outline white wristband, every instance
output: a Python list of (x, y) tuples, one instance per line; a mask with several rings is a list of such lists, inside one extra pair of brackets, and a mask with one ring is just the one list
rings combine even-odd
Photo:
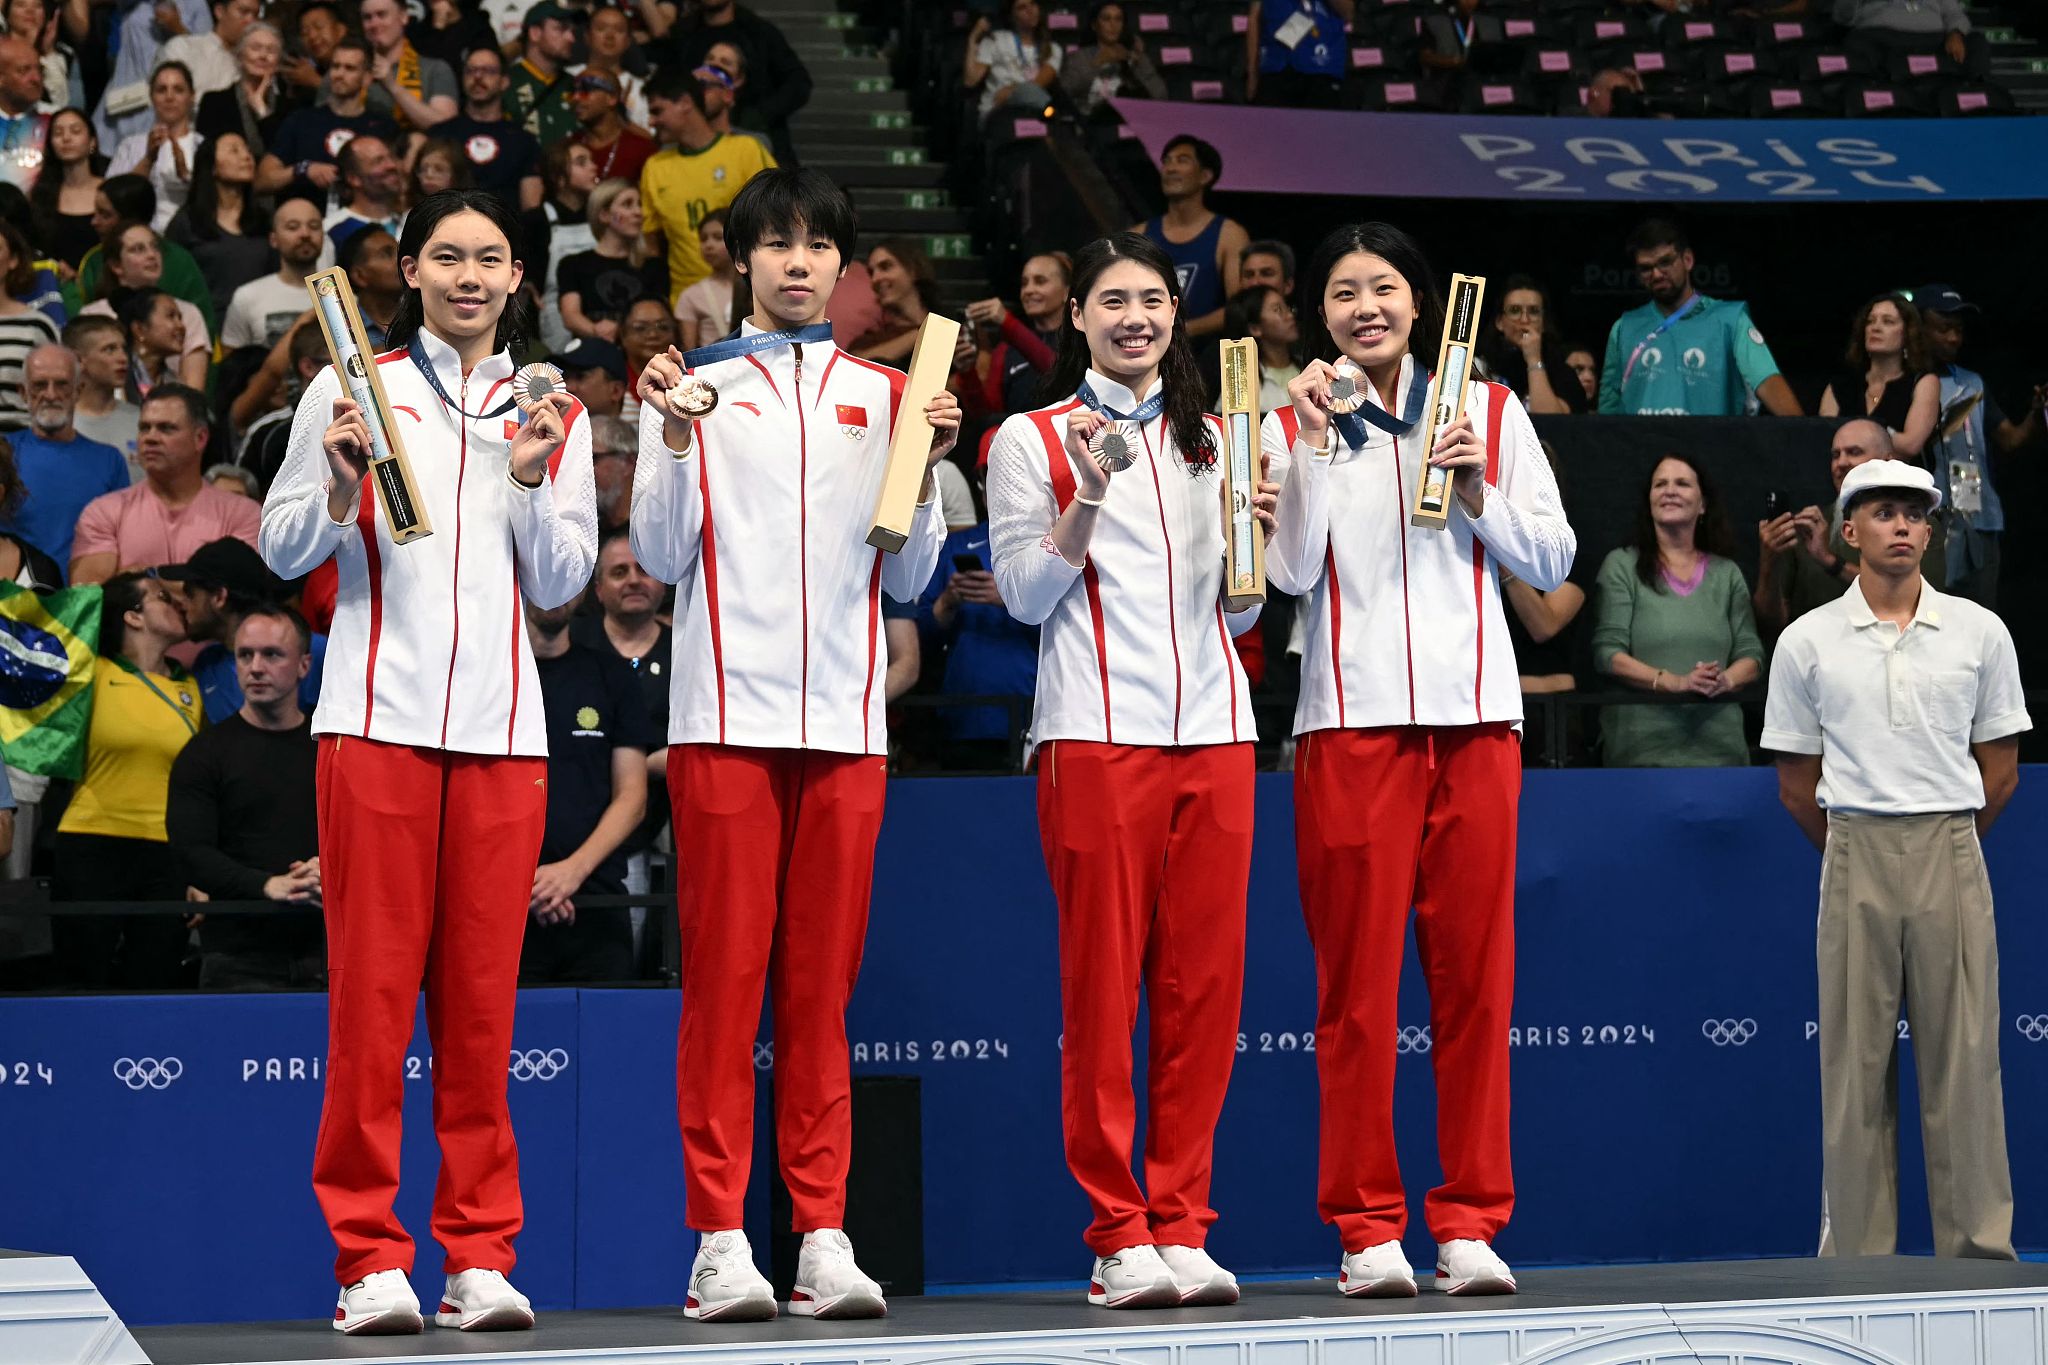
[(1073, 501), (1079, 505), (1094, 508), (1100, 508), (1104, 503), (1106, 497), (1091, 500), (1076, 494)]

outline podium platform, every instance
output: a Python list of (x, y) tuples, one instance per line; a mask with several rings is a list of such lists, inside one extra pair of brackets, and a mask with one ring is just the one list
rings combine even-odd
[(147, 1365), (148, 1358), (74, 1257), (0, 1249), (0, 1361), (10, 1365)]
[(1843, 1261), (1771, 1260), (1526, 1271), (1516, 1297), (1452, 1298), (1428, 1288), (1411, 1300), (1344, 1301), (1329, 1279), (1250, 1285), (1234, 1308), (1117, 1313), (1088, 1307), (1078, 1291), (900, 1299), (883, 1321), (833, 1324), (786, 1318), (769, 1323), (724, 1326), (688, 1322), (679, 1309), (543, 1313), (534, 1332), (469, 1335), (431, 1327), (421, 1336), (347, 1339), (318, 1322), (141, 1328), (134, 1334), (153, 1365), (271, 1365), (370, 1361), (444, 1364), (455, 1357), (489, 1365), (971, 1365), (1682, 1365), (2048, 1365), (2048, 1266), (1893, 1257)]

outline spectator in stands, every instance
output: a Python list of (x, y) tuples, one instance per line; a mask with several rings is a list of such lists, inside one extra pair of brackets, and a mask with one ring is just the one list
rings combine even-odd
[[(627, 389), (627, 371), (624, 353), (617, 345), (592, 338), (583, 338), (550, 358), (563, 372), (567, 389), (595, 417), (618, 417)], [(637, 449), (637, 440), (628, 443), (628, 453)]]
[[(30, 493), (17, 470), (13, 446), (27, 439), (25, 432), (9, 437), (0, 437), (0, 582), (12, 583), (35, 592), (48, 592), (64, 587), (60, 562), (22, 536), (17, 529)], [(40, 800), (41, 792), (23, 798), (25, 803)], [(7, 855), (0, 852), (0, 863), (5, 863)]]
[[(212, 344), (208, 326), (199, 307), (185, 299), (172, 297), (162, 286), (165, 269), (165, 243), (147, 223), (130, 221), (117, 224), (102, 244), (102, 258), (106, 265), (102, 281), (107, 295), (81, 309), (81, 315), (104, 314), (121, 317), (133, 361), (140, 364), (144, 382), (155, 382), (160, 367), (176, 380), (197, 387), (204, 386)], [(168, 312), (131, 309), (137, 293), (144, 291), (162, 295), (169, 300)], [(139, 342), (134, 326), (143, 320), (158, 324)], [(166, 323), (172, 314), (180, 323), (174, 334)]]
[(1067, 323), (1072, 261), (1063, 251), (1029, 256), (1022, 269), (1018, 296), (1022, 319), (1009, 311), (998, 297), (972, 302), (966, 310), (966, 320), (977, 329), (983, 388), (983, 405), (993, 412), (1026, 412), (1038, 406), (1037, 389), (1051, 369), (1060, 331)]
[(122, 291), (122, 303), (115, 316), (126, 338), (129, 361), (122, 388), (140, 399), (159, 385), (184, 382), (180, 364), (186, 353), (187, 326), (179, 311), (182, 304), (158, 288), (146, 287)]
[(925, 317), (940, 307), (936, 273), (925, 250), (910, 237), (889, 237), (871, 246), (866, 262), (876, 300), (883, 308), (883, 318), (849, 348), (854, 356), (900, 367), (907, 365)]
[(1480, 0), (1451, 0), (1447, 6), (1425, 9), (1420, 16), (1421, 45), (1418, 56), (1426, 77), (1437, 92), (1437, 98), (1447, 107), (1455, 103), (1462, 75), (1466, 69), (1469, 51), (1475, 36), (1475, 19)]
[[(261, 10), (260, 0), (211, 0), (212, 29), (179, 33), (164, 44), (157, 68), (174, 61), (185, 72), (194, 97), (231, 88), (239, 76), (237, 48), (248, 27), (258, 20)], [(117, 155), (116, 164), (124, 164)], [(161, 108), (157, 117), (162, 121)]]
[[(626, 122), (640, 128), (648, 128), (650, 116), (641, 79), (626, 68), (628, 54), (633, 48), (633, 22), (626, 10), (614, 4), (600, 2), (589, 11), (585, 32), (586, 62), (570, 70), (571, 77), (587, 74), (605, 74), (615, 82), (620, 93), (622, 115)], [(737, 46), (726, 45), (737, 56)]]
[(576, 43), (573, 12), (550, 0), (541, 0), (525, 12), (522, 28), (522, 56), (509, 73), (505, 97), (508, 113), (546, 146), (574, 133), (577, 125), (568, 100), (568, 78), (564, 70)]
[(1963, 0), (1833, 0), (1834, 20), (1850, 29), (1847, 46), (1852, 56), (1860, 56), (1872, 67), (1882, 69), (1892, 54), (1939, 51), (1972, 76), (1982, 77), (1988, 69), (1988, 58), (1980, 35), (1974, 34)]
[(1940, 384), (1940, 414), (1931, 444), (1932, 465), (1942, 493), (1948, 539), (1944, 591), (1995, 608), (2004, 517), (2002, 503), (1991, 477), (1990, 454), (2008, 455), (2043, 434), (2043, 408), (2048, 405), (2048, 385), (2036, 385), (2024, 416), (2017, 423), (2006, 417), (1980, 375), (1956, 363), (1965, 335), (1965, 319), (1982, 311), (1948, 284), (1934, 284), (1914, 289), (1911, 299), (1921, 311), (1932, 366)]
[(1290, 304), (1278, 289), (1265, 285), (1255, 285), (1242, 289), (1231, 297), (1226, 312), (1224, 334), (1232, 338), (1248, 336), (1256, 340), (1260, 375), (1257, 398), (1260, 413), (1271, 412), (1292, 404), (1286, 387), (1301, 370), (1292, 359), (1292, 349), (1300, 338), (1299, 322)]
[(1847, 368), (1830, 382), (1821, 399), (1819, 414), (1824, 417), (1870, 417), (1889, 430), (1893, 452), (1909, 460), (1918, 458), (1933, 432), (1939, 406), (1940, 383), (1930, 370), (1918, 311), (1903, 296), (1885, 293), (1867, 302), (1854, 317), (1845, 356)]
[(725, 241), (726, 210), (718, 209), (705, 216), (698, 229), (700, 251), (711, 273), (687, 288), (677, 297), (675, 309), (683, 350), (689, 350), (723, 337), (733, 326), (734, 299), (737, 277)]
[(1204, 140), (1185, 134), (1169, 140), (1162, 152), (1159, 183), (1167, 205), (1164, 215), (1132, 228), (1158, 244), (1176, 264), (1181, 280), (1181, 315), (1191, 337), (1213, 337), (1221, 332), (1225, 301), (1239, 289), (1239, 264), (1249, 239), (1244, 227), (1207, 207), (1206, 196), (1220, 178), (1223, 164), (1219, 151)]
[[(79, 434), (73, 422), (79, 376), (79, 357), (61, 344), (44, 344), (29, 352), (23, 364), (23, 384), (28, 404), (29, 428), (9, 436), (12, 466), (1, 481), (7, 494), (0, 529), (50, 558), (53, 566), (48, 582), (54, 587), (64, 584), (63, 567), (71, 561), (74, 531), (80, 514), (96, 497), (128, 488), (131, 479), (121, 450)], [(17, 581), (6, 569), (6, 556), (0, 554), (0, 581)]]
[(1640, 73), (1632, 66), (1610, 66), (1597, 71), (1588, 83), (1585, 115), (1591, 117), (1643, 117), (1647, 112), (1643, 103), (1644, 88)]
[(1565, 362), (1583, 391), (1587, 400), (1586, 411), (1592, 411), (1597, 405), (1599, 397), (1600, 377), (1599, 358), (1592, 349), (1585, 347), (1574, 347), (1566, 352)]
[[(949, 695), (1013, 696), (1028, 701), (1035, 693), (1039, 627), (1016, 621), (1004, 605), (991, 566), (988, 522), (984, 516), (966, 527), (951, 530), (940, 554), (939, 567), (918, 602), (917, 625), (946, 663), (939, 691)], [(948, 766), (999, 771), (1012, 766), (1014, 745), (1028, 716), (1028, 706), (1008, 712), (1000, 707), (953, 707), (941, 713), (948, 744)], [(976, 474), (977, 485), (986, 482), (988, 443), (984, 443)]]
[(256, 160), (260, 161), (289, 113), (307, 103), (277, 77), (283, 53), (283, 37), (271, 23), (257, 21), (246, 27), (236, 48), (238, 78), (228, 87), (201, 95), (194, 124), (201, 138), (211, 140), (231, 131), (242, 136)]
[(58, 341), (59, 330), (47, 314), (31, 307), (18, 296), (29, 289), (35, 276), (33, 254), (19, 227), (0, 219), (0, 431), (14, 431), (29, 424), (29, 411), (22, 380), (22, 365), (27, 355), (39, 346)]
[(402, 0), (361, 0), (359, 15), (362, 33), (371, 51), (372, 84), (368, 93), (368, 110), (392, 119), (403, 133), (422, 130), (455, 116), (458, 111), (458, 85), (452, 69), (443, 61), (421, 55), (406, 36), (408, 14)]
[(1272, 239), (1260, 239), (1246, 244), (1239, 256), (1239, 290), (1261, 285), (1278, 290), (1291, 305), (1294, 301), (1296, 289), (1296, 257), (1292, 247), (1284, 242)]
[[(150, 80), (150, 97), (156, 120), (146, 131), (130, 135), (115, 148), (111, 163), (116, 172), (147, 176), (156, 194), (156, 211), (149, 224), (161, 233), (191, 192), (194, 162), (202, 138), (192, 124), (195, 96), (191, 73), (180, 61), (166, 61), (158, 65)], [(251, 4), (254, 0), (230, 0), (236, 4)]]
[[(747, 80), (737, 93), (735, 121), (740, 127), (769, 134), (775, 164), (795, 165), (797, 161), (788, 121), (810, 101), (813, 79), (786, 37), (772, 21), (731, 0), (700, 0), (692, 17), (675, 23), (673, 29), (657, 7), (641, 7), (641, 16), (658, 42), (649, 51), (662, 73), (687, 73), (702, 64), (712, 45), (722, 41), (734, 43), (744, 55)], [(651, 109), (654, 94), (650, 84), (648, 95)]]
[(995, 113), (1039, 117), (1049, 112), (1049, 99), (1064, 55), (1061, 47), (1051, 41), (1037, 0), (1001, 0), (998, 7), (1001, 18), (1000, 27), (986, 15), (978, 16), (969, 32), (963, 67), (963, 89), (979, 92), (977, 114), (986, 123)]
[(627, 421), (637, 424), (639, 417), (638, 379), (645, 373), (647, 362), (677, 341), (676, 323), (672, 313), (659, 298), (643, 298), (635, 301), (627, 311), (620, 330), (629, 388), (619, 414)]
[(399, 271), (396, 235), (381, 225), (372, 225), (353, 235), (336, 249), (336, 262), (348, 275), (373, 346), (382, 347), (386, 330), (394, 316), (403, 284)]
[[(179, 591), (188, 641), (200, 647), (188, 666), (200, 693), (208, 722), (218, 724), (235, 714), (244, 704), (235, 640), (246, 615), (286, 596), (285, 585), (270, 572), (253, 546), (231, 535), (196, 548), (185, 562), (158, 566), (150, 572)], [(309, 711), (317, 705), (327, 639), (309, 632), (303, 646), (308, 666), (299, 672), (298, 703)]]
[(463, 0), (435, 0), (425, 6), (424, 20), (416, 22), (409, 28), (408, 35), (414, 47), (423, 55), (440, 61), (459, 73), (467, 54), (480, 48), (498, 49), (498, 40), (490, 18), (482, 9)]
[(345, 37), (335, 45), (326, 71), (326, 95), (322, 104), (287, 115), (259, 164), (257, 189), (267, 194), (283, 190), (297, 178), (322, 195), (336, 185), (339, 174), (337, 155), (357, 135), (372, 135), (395, 143), (398, 131), (387, 117), (367, 111), (371, 59), (368, 48), (360, 39)]
[(638, 185), (642, 168), (659, 148), (652, 138), (629, 126), (622, 114), (623, 100), (622, 88), (617, 78), (603, 71), (587, 71), (570, 78), (570, 104), (579, 127), (573, 138), (590, 150), (601, 180), (622, 179)]
[(205, 482), (210, 486), (258, 501), (262, 501), (263, 491), (261, 483), (252, 472), (236, 464), (224, 462), (210, 467), (204, 473)]
[(326, 214), (325, 225), (329, 238), (337, 246), (367, 226), (380, 226), (396, 237), (402, 232), (405, 215), (402, 200), (405, 183), (405, 168), (394, 153), (392, 143), (372, 134), (361, 134), (349, 140), (336, 156), (342, 190), (336, 197), (340, 201)]
[(187, 743), (170, 768), (166, 828), (187, 884), (211, 901), (270, 901), (279, 907), (274, 914), (203, 915), (199, 929), (199, 988), (204, 991), (316, 989), (327, 984), (319, 905), (321, 886), (315, 791), (316, 746), (301, 698), (308, 672), (310, 632), (304, 620), (288, 608), (262, 603), (241, 616), (232, 639), (232, 670), (242, 702)]
[(211, 32), (212, 21), (206, 0), (166, 0), (153, 6), (134, 5), (119, 22), (118, 40), (112, 45), (115, 66), (95, 108), (95, 127), (103, 148), (114, 148), (128, 135), (148, 128), (152, 115), (146, 103), (136, 100), (131, 111), (117, 116), (107, 111), (117, 95), (124, 101), (146, 94), (150, 75), (167, 42), (178, 34)]
[[(644, 894), (650, 887), (646, 852), (670, 818), (665, 778), (670, 697), (668, 670), (672, 657), (672, 628), (660, 618), (666, 587), (642, 568), (633, 556), (622, 502), (618, 521), (606, 523), (591, 587), (601, 613), (579, 615), (571, 626), (571, 640), (601, 654), (615, 655), (632, 670), (648, 718), (647, 809), (638, 830), (622, 848), (627, 860), (626, 886), (632, 894)], [(600, 518), (604, 521), (604, 465), (623, 469), (628, 495), (638, 432), (622, 423), (603, 418), (593, 424), (593, 442), (600, 483)]]
[(1742, 414), (1753, 397), (1775, 416), (1801, 416), (1801, 408), (1744, 304), (1710, 299), (1692, 289), (1695, 256), (1686, 234), (1669, 221), (1652, 219), (1637, 227), (1627, 242), (1636, 273), (1651, 301), (1619, 318), (1610, 331), (1602, 373), (1599, 411), (1604, 414), (1717, 416)]
[(581, 595), (565, 604), (544, 610), (528, 602), (525, 614), (547, 718), (547, 824), (534, 879), (520, 977), (527, 982), (623, 981), (634, 975), (630, 913), (624, 908), (578, 907), (577, 897), (625, 895), (626, 842), (638, 830), (647, 804), (647, 752), (662, 745), (652, 732), (640, 686), (629, 667), (613, 654), (574, 642), (569, 629), (581, 603)]
[(335, 51), (350, 36), (338, 5), (331, 0), (302, 0), (297, 12), (298, 55), (288, 58), (283, 67), (284, 78), (296, 92), (307, 98), (316, 97), (325, 85), (326, 75)]
[[(593, 473), (600, 534), (626, 528), (630, 518), (632, 484), (637, 458), (637, 436), (633, 428), (615, 415), (592, 414), (593, 456)], [(617, 389), (623, 395), (623, 385)]]
[[(145, 176), (114, 175), (103, 180), (96, 195), (91, 225), (96, 235), (95, 243), (80, 262), (75, 287), (66, 287), (65, 301), (74, 316), (86, 299), (97, 299), (106, 292), (106, 255), (102, 245), (106, 236), (124, 221), (150, 223), (156, 213), (156, 193)], [(186, 249), (176, 243), (160, 242), (161, 266), (160, 287), (198, 308), (210, 331), (212, 321), (210, 288), (199, 266)]]
[[(1594, 577), (1588, 557), (1576, 554), (1566, 581), (1547, 591), (1535, 588), (1503, 565), (1500, 569), (1500, 584), (1505, 604), (1509, 639), (1519, 672), (1520, 685), (1524, 696), (1576, 691), (1583, 612)], [(1569, 514), (1562, 468), (1552, 445), (1542, 442), (1543, 453), (1558, 484), (1560, 501)], [(1525, 752), (1541, 748), (1525, 743)]]
[(540, 322), (543, 340), (555, 350), (567, 345), (570, 338), (559, 312), (559, 263), (569, 256), (594, 248), (596, 238), (587, 216), (589, 195), (598, 182), (595, 162), (587, 148), (568, 139), (549, 144), (542, 153), (541, 167), (545, 189), (540, 214), (548, 226), (546, 271), (541, 286)]
[[(1593, 642), (1595, 667), (1626, 685), (1650, 692), (1723, 697), (1758, 679), (1763, 658), (1745, 580), (1733, 560), (1726, 513), (1716, 489), (1690, 459), (1674, 454), (1657, 461), (1637, 510), (1635, 544), (1612, 550), (1601, 565)], [(1738, 705), (1603, 707), (1601, 721), (1604, 762), (1611, 767), (1742, 766), (1750, 761)]]
[(306, 385), (330, 363), (323, 332), (308, 311), (271, 348), (261, 368), (232, 406), (231, 425), (244, 432), (236, 461), (255, 476), (262, 490), (267, 490), (285, 459), (296, 404)]
[(774, 145), (767, 135), (756, 130), (735, 126), (732, 115), (744, 77), (744, 59), (735, 45), (721, 41), (712, 45), (703, 64), (691, 73), (702, 81), (706, 99), (706, 120), (713, 130), (723, 136), (735, 135), (757, 141), (766, 155), (774, 156)]
[(153, 390), (140, 406), (139, 453), (146, 477), (140, 484), (93, 499), (80, 514), (69, 573), (71, 583), (101, 583), (127, 567), (185, 561), (203, 544), (230, 535), (255, 545), (261, 509), (249, 500), (205, 485), (201, 469), (210, 429), (203, 393), (183, 385), (167, 384)]
[(1348, 65), (1348, 32), (1356, 7), (1356, 0), (1252, 0), (1245, 32), (1246, 101), (1296, 107), (1336, 107)]
[[(1810, 610), (1837, 599), (1858, 574), (1858, 553), (1841, 536), (1839, 512), (1811, 506), (1759, 522), (1760, 564), (1752, 601), (1757, 622), (1768, 640)], [(1892, 436), (1880, 423), (1869, 417), (1855, 417), (1841, 424), (1832, 438), (1830, 477), (1838, 494), (1849, 471), (1872, 459), (1889, 459), (1893, 453)], [(1941, 577), (1941, 547), (1938, 525), (1925, 559), (1929, 578)]]
[(195, 185), (187, 202), (172, 219), (164, 235), (189, 250), (210, 283), (214, 318), (225, 318), (234, 293), (243, 285), (267, 275), (273, 267), (273, 249), (266, 230), (266, 216), (254, 197), (253, 184), (257, 163), (244, 137), (236, 130), (201, 144), (194, 162)]
[(557, 275), (561, 315), (571, 335), (617, 342), (619, 325), (627, 308), (640, 297), (668, 298), (666, 273), (660, 258), (649, 258), (643, 235), (643, 216), (634, 182), (615, 178), (600, 183), (589, 197), (588, 219), (598, 239), (593, 249), (562, 260)]
[(247, 282), (235, 290), (224, 314), (221, 342), (229, 350), (252, 345), (274, 347), (308, 309), (309, 299), (304, 278), (318, 268), (325, 244), (320, 207), (304, 196), (283, 197), (271, 215), (267, 245), (279, 261), (279, 268)]
[(25, 38), (10, 35), (0, 38), (0, 179), (26, 192), (35, 186), (42, 169), (51, 115), (37, 109), (43, 93), (43, 77), (35, 46)]
[(82, 108), (86, 101), (84, 81), (76, 51), (58, 37), (59, 24), (55, 5), (46, 5), (43, 0), (7, 0), (0, 8), (6, 32), (19, 35), (34, 44), (38, 52), (42, 83), (41, 111), (53, 114), (66, 107)]
[[(197, 690), (168, 652), (184, 639), (184, 623), (173, 589), (140, 573), (124, 573), (106, 580), (83, 776), (59, 823), (53, 846), (53, 898), (59, 901), (120, 901), (160, 905), (184, 900), (182, 869), (167, 842), (165, 815), (172, 762), (201, 726), (202, 714)], [(53, 926), (61, 974), (72, 986), (162, 990), (184, 984), (182, 962), (188, 930), (180, 914), (143, 914), (58, 919)]]
[(46, 255), (75, 270), (99, 239), (91, 224), (95, 197), (110, 162), (101, 153), (89, 119), (80, 109), (63, 109), (51, 116), (48, 139), (48, 160), (29, 195), (36, 244)]
[(463, 149), (478, 187), (496, 194), (507, 203), (526, 211), (539, 207), (543, 200), (542, 153), (538, 138), (505, 116), (502, 97), (508, 85), (503, 57), (493, 46), (477, 46), (461, 58), (463, 108), (459, 114), (434, 126), (433, 136), (447, 139)]
[[(129, 364), (123, 329), (116, 319), (99, 316), (83, 316), (66, 325), (62, 335), (63, 343), (79, 358), (78, 385), (74, 424), (81, 435), (117, 449), (127, 464), (131, 483), (143, 477), (135, 451), (139, 408), (121, 395)], [(60, 557), (59, 564), (68, 564), (68, 557)]]
[(430, 194), (453, 188), (470, 189), (476, 188), (469, 164), (460, 147), (444, 137), (418, 139), (404, 197), (406, 204), (418, 204)]
[(777, 163), (752, 140), (716, 135), (706, 120), (703, 81), (686, 73), (663, 71), (650, 78), (646, 88), (656, 128), (668, 146), (648, 160), (641, 174), (641, 199), (650, 249), (665, 252), (671, 305), (683, 290), (711, 273), (700, 251), (697, 230), (707, 212), (727, 206), (748, 180)]
[(1536, 279), (1519, 274), (1510, 276), (1503, 287), (1492, 331), (1481, 333), (1480, 356), (1492, 378), (1509, 386), (1532, 414), (1586, 413), (1591, 407), (1577, 381), (1566, 377), (1568, 365), (1563, 344), (1554, 327), (1547, 293)]
[(1112, 0), (1097, 5), (1091, 20), (1092, 43), (1069, 52), (1059, 68), (1059, 81), (1078, 110), (1086, 117), (1114, 116), (1109, 100), (1116, 97), (1166, 99), (1167, 86), (1146, 51), (1141, 35), (1129, 32), (1123, 5)]

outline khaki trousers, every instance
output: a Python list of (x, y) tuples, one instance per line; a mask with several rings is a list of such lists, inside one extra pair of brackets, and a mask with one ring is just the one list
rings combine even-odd
[(1902, 997), (1917, 1067), (1927, 1182), (1935, 1252), (1945, 1256), (2012, 1259), (2012, 1203), (1999, 1066), (1997, 958), (1991, 892), (1972, 815), (1964, 813), (1893, 817), (1830, 813), (1823, 860), (1818, 927), (1819, 1033), (1824, 1149), (1824, 1205), (1820, 1255), (1887, 1255), (1896, 1251), (1898, 1031)]

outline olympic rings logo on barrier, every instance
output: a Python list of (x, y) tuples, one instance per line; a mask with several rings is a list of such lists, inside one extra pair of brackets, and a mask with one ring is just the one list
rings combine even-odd
[(134, 1059), (123, 1056), (113, 1064), (112, 1070), (114, 1077), (135, 1092), (150, 1089), (163, 1090), (179, 1079), (183, 1071), (182, 1061), (175, 1057)]
[(1433, 1039), (1429, 1026), (1403, 1026), (1398, 1030), (1396, 1046), (1397, 1054), (1419, 1054), (1429, 1052), (1433, 1044)]
[(512, 1050), (510, 1054), (510, 1074), (512, 1079), (519, 1081), (550, 1081), (568, 1068), (570, 1058), (564, 1049), (553, 1048), (544, 1051), (539, 1049)]
[(2015, 1026), (2019, 1033), (2029, 1042), (2041, 1042), (2048, 1038), (2048, 1015), (2021, 1015), (2015, 1018)]
[(1710, 1019), (1703, 1021), (1701, 1028), (1702, 1035), (1717, 1047), (1743, 1046), (1758, 1034), (1759, 1027), (1753, 1018), (1738, 1019)]

